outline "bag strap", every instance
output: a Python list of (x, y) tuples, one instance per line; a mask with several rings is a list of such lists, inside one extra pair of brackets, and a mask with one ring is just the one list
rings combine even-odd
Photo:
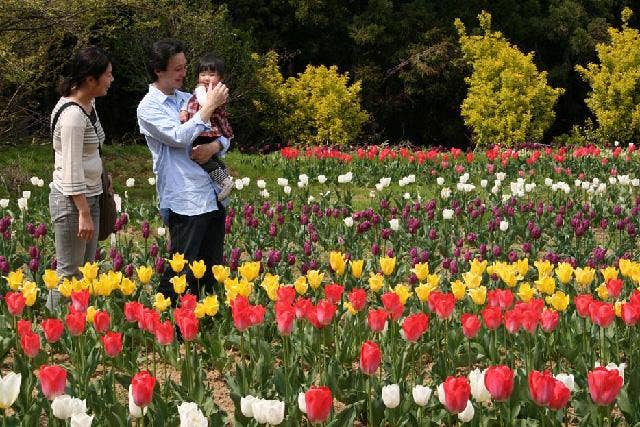
[[(87, 114), (83, 107), (79, 104), (73, 101), (69, 101), (61, 105), (61, 106), (56, 113), (53, 118), (51, 124), (51, 135), (53, 136), (54, 131), (57, 123), (62, 112), (67, 108), (73, 105), (78, 106), (80, 109), (89, 120), (93, 127), (97, 136), (98, 132), (96, 124), (97, 120), (97, 115), (94, 108), (92, 111), (91, 115)], [(100, 157), (102, 157), (101, 148), (100, 142), (98, 145), (98, 149)]]

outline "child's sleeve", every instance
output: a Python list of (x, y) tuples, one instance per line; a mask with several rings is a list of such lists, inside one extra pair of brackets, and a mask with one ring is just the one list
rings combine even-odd
[(204, 85), (199, 85), (195, 88), (194, 92), (194, 96), (195, 95), (199, 105), (201, 107), (205, 105), (207, 100), (207, 90)]

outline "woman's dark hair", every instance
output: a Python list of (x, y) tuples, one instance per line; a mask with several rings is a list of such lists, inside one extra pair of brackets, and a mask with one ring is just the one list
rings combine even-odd
[(198, 65), (196, 71), (196, 75), (199, 75), (200, 73), (205, 71), (217, 73), (220, 77), (224, 77), (225, 71), (225, 65), (224, 61), (220, 58), (211, 53), (203, 55), (199, 60)]
[(58, 87), (59, 93), (63, 96), (69, 96), (72, 90), (82, 85), (87, 77), (91, 77), (98, 79), (107, 69), (111, 62), (108, 56), (103, 50), (96, 46), (91, 45), (81, 49), (77, 52), (69, 63), (65, 66), (63, 75), (60, 79)]
[(165, 71), (170, 60), (173, 56), (184, 51), (184, 47), (181, 41), (169, 38), (168, 38), (157, 41), (153, 44), (150, 52), (148, 65), (147, 67), (150, 76), (154, 82), (158, 80), (158, 77), (155, 71)]

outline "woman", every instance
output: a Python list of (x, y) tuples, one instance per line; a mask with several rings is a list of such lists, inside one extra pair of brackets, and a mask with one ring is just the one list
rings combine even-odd
[[(52, 111), (51, 120), (55, 161), (51, 191), (49, 197), (49, 206), (54, 230), (58, 277), (81, 277), (79, 267), (88, 261), (93, 261), (97, 247), (99, 220), (99, 196), (102, 192), (102, 165), (99, 148), (104, 141), (105, 136), (95, 110), (95, 98), (106, 94), (113, 80), (111, 62), (105, 53), (96, 46), (89, 46), (80, 50), (68, 65), (68, 74), (61, 79), (59, 86), (60, 99)], [(49, 292), (47, 305), (51, 310), (58, 305), (59, 295), (58, 290)]]

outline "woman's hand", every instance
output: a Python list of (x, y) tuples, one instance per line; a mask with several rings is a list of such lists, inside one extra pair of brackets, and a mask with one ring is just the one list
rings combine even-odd
[(79, 212), (79, 221), (78, 232), (77, 237), (80, 239), (90, 241), (93, 237), (95, 230), (93, 220), (91, 216), (91, 211), (88, 209)]
[(109, 195), (113, 195), (114, 193), (112, 183), (113, 185), (112, 176), (109, 172), (107, 175), (108, 181), (107, 191)]

